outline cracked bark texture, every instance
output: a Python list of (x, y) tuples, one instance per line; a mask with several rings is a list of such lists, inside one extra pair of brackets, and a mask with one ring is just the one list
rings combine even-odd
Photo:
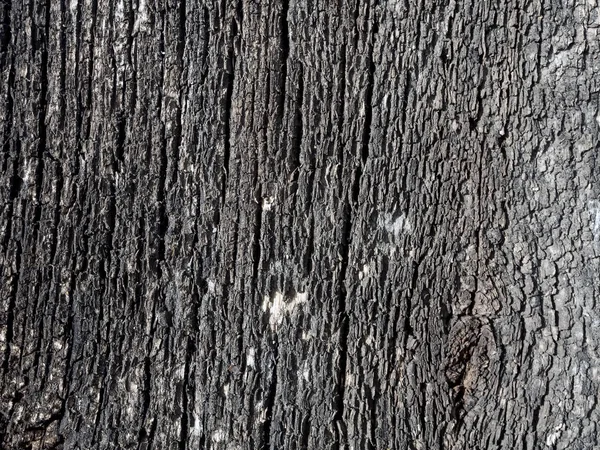
[(599, 446), (600, 333), (599, 329), (600, 181), (598, 161), (600, 122), (600, 10), (596, 0), (416, 0), (324, 0), (136, 0), (4, 1), (0, 7), (0, 145), (0, 447), (4, 449), (590, 449)]

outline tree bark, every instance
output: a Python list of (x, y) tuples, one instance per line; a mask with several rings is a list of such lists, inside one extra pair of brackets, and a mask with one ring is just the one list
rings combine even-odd
[(0, 447), (6, 449), (583, 449), (599, 447), (600, 333), (599, 329), (600, 173), (598, 158), (600, 123), (600, 10), (596, 1), (357, 0), (209, 0), (32, 0), (25, 2), (6, 0), (0, 8), (0, 115), (2, 119), (0, 190)]

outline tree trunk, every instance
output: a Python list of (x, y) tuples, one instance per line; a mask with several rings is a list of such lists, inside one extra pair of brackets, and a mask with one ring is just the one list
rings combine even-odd
[(427, 1), (235, 0), (32, 0), (25, 2), (6, 0), (0, 7), (0, 115), (2, 119), (0, 190), (0, 448), (7, 449), (590, 449), (599, 445), (600, 325), (600, 169), (598, 162), (600, 115), (600, 10), (595, 2), (453, 0)]

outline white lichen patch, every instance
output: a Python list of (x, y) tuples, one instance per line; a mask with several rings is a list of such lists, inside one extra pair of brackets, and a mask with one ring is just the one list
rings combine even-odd
[(221, 429), (216, 429), (218, 430), (214, 431), (211, 437), (213, 442), (217, 443), (225, 441), (226, 437), (227, 437), (225, 431)]
[(302, 372), (302, 376), (305, 381), (308, 382), (310, 381), (310, 370), (309, 366), (307, 362), (306, 361), (303, 365)]
[(408, 219), (405, 214), (395, 215), (388, 213), (379, 219), (379, 224), (389, 233), (395, 237), (399, 237), (402, 233), (411, 232), (412, 227)]
[(269, 309), (270, 305), (270, 300), (269, 296), (264, 296), (263, 299), (262, 308), (263, 312), (265, 312)]
[(401, 17), (405, 14), (403, 1), (399, 0), (389, 0), (384, 3), (389, 11), (392, 15), (397, 17)]
[(284, 296), (281, 292), (276, 292), (272, 298), (265, 296), (263, 300), (262, 308), (265, 313), (268, 309), (270, 314), (269, 321), (270, 326), (273, 331), (276, 331), (277, 327), (282, 323), (286, 314), (290, 314), (297, 306), (306, 303), (308, 298), (307, 293), (298, 293), (288, 302), (285, 301)]
[(370, 264), (364, 264), (359, 272), (358, 276), (359, 280), (362, 280), (368, 277), (371, 271), (371, 269)]
[(256, 353), (254, 348), (252, 346), (250, 349), (249, 347), (246, 357), (246, 365), (249, 367), (255, 367), (255, 355)]
[(561, 436), (564, 425), (565, 424), (558, 424), (560, 425), (556, 426), (554, 431), (547, 436), (546, 441), (546, 445), (550, 447), (554, 446), (560, 437)]
[(302, 340), (307, 341), (311, 340), (313, 338), (313, 334), (310, 331), (308, 332), (303, 331), (301, 337)]
[(140, 0), (137, 10), (137, 15), (136, 20), (134, 24), (134, 33), (138, 32), (146, 29), (146, 25), (149, 21), (148, 13), (147, 11), (146, 0)]
[(34, 182), (35, 178), (35, 170), (31, 159), (28, 159), (25, 166), (24, 175), (22, 179), (24, 184), (29, 184)]
[(271, 210), (275, 200), (273, 196), (267, 196), (262, 199), (262, 209), (263, 211), (267, 211)]
[(267, 409), (263, 407), (263, 403), (262, 401), (258, 401), (255, 405), (255, 418), (256, 416), (255, 423), (257, 424), (261, 424), (266, 422), (267, 418)]
[(215, 293), (216, 283), (212, 280), (208, 280), (207, 284), (208, 290), (209, 293), (213, 294)]
[(201, 436), (202, 432), (202, 425), (199, 417), (197, 415), (194, 420), (194, 424), (192, 428), (192, 435), (195, 436)]
[(270, 269), (272, 273), (281, 273), (283, 270), (283, 265), (281, 261), (273, 261), (270, 265)]

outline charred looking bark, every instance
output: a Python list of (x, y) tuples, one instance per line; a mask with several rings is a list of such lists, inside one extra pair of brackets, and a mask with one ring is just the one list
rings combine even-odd
[(599, 332), (600, 190), (597, 152), (600, 145), (600, 9), (594, 2), (444, 1), (274, 1), (33, 1), (1, 3), (0, 20), (0, 446), (4, 449), (197, 449), (586, 449), (598, 447)]

